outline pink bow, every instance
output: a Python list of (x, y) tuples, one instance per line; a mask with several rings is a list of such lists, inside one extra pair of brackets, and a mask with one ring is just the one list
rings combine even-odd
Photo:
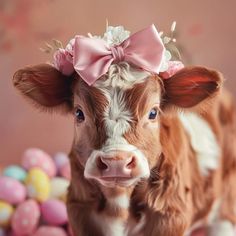
[(108, 71), (109, 66), (113, 63), (117, 63), (121, 61), (125, 61), (134, 65), (142, 69), (152, 72), (158, 73), (161, 65), (164, 50), (164, 46), (160, 37), (154, 25), (152, 25), (132, 35), (120, 44), (121, 45), (109, 46), (104, 40), (96, 38), (90, 38), (78, 36), (75, 39), (73, 61), (73, 65), (75, 70), (88, 85), (91, 85), (104, 74)]

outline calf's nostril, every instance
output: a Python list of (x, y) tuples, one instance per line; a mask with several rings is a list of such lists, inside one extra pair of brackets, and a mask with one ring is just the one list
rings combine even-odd
[(99, 170), (107, 170), (108, 169), (108, 165), (103, 161), (101, 157), (98, 157), (96, 161), (96, 164)]
[(125, 167), (129, 169), (133, 169), (134, 168), (136, 164), (135, 163), (135, 157), (134, 157), (130, 158), (130, 159), (126, 165)]

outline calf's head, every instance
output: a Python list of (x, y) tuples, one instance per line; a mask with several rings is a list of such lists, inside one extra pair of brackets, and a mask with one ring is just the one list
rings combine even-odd
[(15, 87), (31, 100), (39, 107), (49, 110), (57, 110), (74, 115), (74, 135), (73, 152), (77, 161), (84, 170), (84, 177), (89, 180), (94, 180), (103, 186), (108, 187), (120, 186), (127, 187), (135, 184), (142, 179), (149, 178), (152, 170), (157, 164), (162, 150), (160, 142), (160, 135), (161, 118), (166, 112), (170, 113), (168, 107), (190, 108), (215, 95), (219, 89), (221, 81), (220, 75), (216, 72), (200, 67), (188, 67), (181, 70), (170, 78), (165, 80), (156, 75), (140, 70), (124, 62), (119, 64), (111, 66), (108, 72), (99, 79), (91, 86), (87, 85), (76, 73), (70, 76), (65, 76), (49, 64), (43, 64), (22, 69), (16, 72), (13, 80)]

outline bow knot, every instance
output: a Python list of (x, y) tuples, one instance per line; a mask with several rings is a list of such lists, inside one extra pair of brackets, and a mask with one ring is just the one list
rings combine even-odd
[(125, 55), (123, 47), (119, 45), (115, 46), (113, 47), (112, 45), (110, 49), (111, 49), (112, 55), (114, 59), (114, 62), (117, 63), (123, 61), (124, 61), (125, 57)]
[(141, 69), (156, 73), (159, 73), (162, 61), (163, 60), (164, 46), (160, 37), (154, 25), (152, 25), (132, 35), (121, 43), (121, 44), (113, 46), (108, 45), (104, 40), (96, 38), (76, 37), (74, 46), (73, 65), (75, 70), (87, 84), (91, 85), (98, 79), (107, 72), (111, 64), (120, 62), (125, 61), (134, 65)]

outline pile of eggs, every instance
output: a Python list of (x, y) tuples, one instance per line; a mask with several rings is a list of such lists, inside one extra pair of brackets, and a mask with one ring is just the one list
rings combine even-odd
[(32, 148), (25, 151), (22, 159), (21, 166), (13, 165), (7, 167), (1, 171), (0, 176), (0, 236), (65, 236), (72, 235), (68, 222), (68, 218), (65, 204), (67, 191), (70, 179), (70, 168), (68, 156), (63, 153), (57, 153), (53, 158), (43, 151), (35, 148)]

